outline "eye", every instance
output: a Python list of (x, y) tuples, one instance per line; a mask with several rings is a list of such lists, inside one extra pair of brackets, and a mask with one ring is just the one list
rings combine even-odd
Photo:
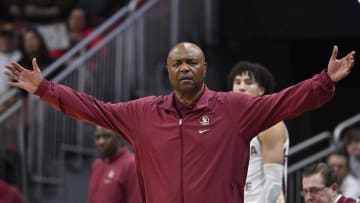
[(198, 64), (196, 60), (190, 60), (186, 62), (191, 66), (196, 66)]
[(179, 61), (175, 61), (172, 65), (172, 67), (175, 67), (176, 68), (180, 66), (180, 62)]
[(234, 85), (240, 85), (241, 83), (241, 81), (237, 80), (235, 80), (234, 83)]
[(101, 135), (97, 136), (95, 136), (95, 141), (99, 141), (101, 139)]
[(106, 133), (102, 136), (106, 139), (108, 139), (113, 135), (110, 133)]
[(251, 85), (255, 82), (252, 80), (245, 80), (245, 84), (247, 85)]

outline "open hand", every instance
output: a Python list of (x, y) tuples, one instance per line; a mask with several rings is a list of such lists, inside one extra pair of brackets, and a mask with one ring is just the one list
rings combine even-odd
[(9, 85), (15, 87), (23, 89), (30, 93), (34, 93), (37, 89), (41, 82), (43, 78), (41, 72), (41, 71), (36, 61), (36, 58), (33, 58), (32, 62), (33, 70), (30, 70), (26, 69), (19, 64), (15, 62), (11, 62), (10, 64), (6, 64), (5, 67), (7, 70), (3, 73), (7, 76), (15, 80), (17, 82), (8, 82)]
[(353, 66), (355, 61), (354, 56), (356, 51), (352, 51), (349, 53), (344, 57), (340, 59), (337, 59), (338, 51), (338, 47), (334, 45), (333, 49), (332, 54), (329, 60), (328, 67), (328, 72), (327, 72), (329, 76), (332, 81), (337, 82), (341, 80), (351, 73), (351, 69)]

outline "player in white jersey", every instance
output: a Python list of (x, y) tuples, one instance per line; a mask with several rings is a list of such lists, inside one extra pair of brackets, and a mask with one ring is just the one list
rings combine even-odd
[[(250, 147), (250, 157), (246, 182), (244, 190), (244, 203), (274, 203), (285, 202), (285, 198), (287, 158), (289, 143), (288, 131), (284, 122), (280, 120), (280, 122), (261, 132), (251, 140)], [(260, 96), (271, 93), (275, 86), (275, 81), (271, 73), (262, 65), (244, 61), (242, 61), (234, 66), (228, 77), (229, 87), (231, 87), (232, 91), (244, 93), (255, 96)]]
[[(281, 199), (285, 198), (283, 193), (280, 193), (283, 185), (286, 181), (284, 174), (286, 169), (287, 156), (289, 145), (288, 133), (285, 125), (282, 121), (278, 123), (252, 139), (250, 145), (251, 153), (249, 163), (244, 196), (244, 203), (257, 202), (283, 202), (285, 201), (278, 200), (279, 194)], [(276, 144), (272, 143), (272, 144), (267, 141), (271, 137), (276, 137), (271, 135), (274, 133), (278, 133), (279, 137), (283, 137), (275, 141), (278, 142), (281, 140), (283, 153), (276, 149), (281, 147)], [(277, 174), (271, 174), (271, 172), (265, 175), (266, 167), (276, 167), (278, 168)], [(284, 158), (283, 162), (279, 163), (281, 158)], [(261, 143), (267, 143), (265, 146)], [(274, 177), (266, 177), (266, 175), (270, 176)], [(271, 199), (277, 201), (270, 201)], [(271, 136), (267, 136), (268, 133)], [(269, 161), (263, 161), (267, 159)], [(272, 198), (271, 195), (275, 195)], [(258, 200), (262, 198), (262, 201)], [(264, 148), (268, 149), (263, 150)]]

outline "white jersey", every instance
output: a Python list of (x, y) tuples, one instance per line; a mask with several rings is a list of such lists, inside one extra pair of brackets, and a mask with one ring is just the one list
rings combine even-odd
[[(244, 203), (256, 203), (262, 192), (265, 182), (265, 178), (263, 170), (262, 153), (262, 149), (261, 144), (257, 136), (251, 140), (250, 145), (250, 158), (249, 162), (247, 175), (246, 182), (244, 190)], [(287, 138), (284, 144), (284, 185), (286, 189), (287, 182), (286, 178), (287, 170), (287, 159), (289, 148), (289, 138), (288, 133), (286, 130)]]

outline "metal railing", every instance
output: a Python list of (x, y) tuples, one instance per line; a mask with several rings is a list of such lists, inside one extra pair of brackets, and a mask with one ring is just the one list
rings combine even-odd
[[(302, 185), (302, 173), (305, 168), (310, 165), (319, 161), (321, 161), (331, 153), (336, 150), (336, 146), (333, 141), (332, 133), (328, 131), (324, 131), (290, 148), (289, 153), (289, 160), (297, 158), (299, 159), (296, 162), (288, 166), (287, 183), (287, 202), (292, 203), (303, 203), (304, 201), (301, 195)], [(326, 145), (321, 148), (314, 152), (314, 146), (318, 145)]]
[(359, 113), (343, 121), (336, 126), (333, 133), (334, 135), (334, 139), (336, 143), (342, 143), (342, 141), (341, 136), (344, 131), (350, 127), (351, 127), (359, 123), (360, 123), (360, 113)]
[[(79, 91), (88, 93), (101, 100), (112, 102), (123, 101), (147, 95), (162, 94), (170, 90), (166, 74), (165, 63), (168, 50), (179, 41), (191, 41), (201, 44), (203, 37), (211, 41), (211, 23), (208, 18), (214, 1), (202, 0), (196, 1), (186, 0), (182, 1), (174, 0), (149, 0), (145, 1), (132, 1), (128, 6), (121, 9), (88, 36), (43, 71), (44, 78), (48, 76), (59, 69), (63, 70), (51, 80), (66, 85)], [(29, 94), (26, 99), (18, 98), (16, 104), (0, 114), (0, 140), (6, 140), (1, 143), (14, 143), (20, 152), (22, 167), (22, 177), (19, 185), (25, 195), (40, 198), (44, 191), (44, 185), (58, 187), (63, 186), (64, 166), (64, 151), (71, 151), (77, 167), (81, 167), (84, 154), (91, 155), (94, 150), (92, 125), (70, 119), (55, 111), (47, 105), (39, 101), (38, 97)], [(0, 105), (19, 94), (17, 89), (11, 89), (7, 94), (0, 98)], [(89, 44), (98, 37), (102, 38), (95, 46), (88, 48)], [(32, 188), (26, 188), (30, 181), (32, 182)], [(185, 8), (186, 14), (182, 12)]]
[[(143, 67), (136, 64), (135, 55), (144, 56), (143, 49), (136, 49), (135, 46), (140, 46), (135, 37), (140, 31), (136, 28), (143, 26), (141, 18), (158, 1), (147, 1), (143, 6), (136, 10), (134, 3), (130, 3), (129, 7), (124, 8), (103, 24), (91, 35), (67, 53), (62, 60), (66, 60), (66, 69), (54, 78), (53, 81), (61, 83), (71, 87), (79, 91), (88, 93), (100, 99), (113, 102), (118, 101), (125, 101), (130, 99), (135, 82), (138, 78), (143, 79), (144, 75), (136, 74), (136, 72), (142, 72)], [(48, 184), (63, 185), (64, 169), (64, 162), (62, 161), (64, 146), (72, 146), (76, 149), (74, 155), (76, 160), (74, 165), (78, 167), (82, 167), (83, 157), (84, 153), (94, 148), (93, 141), (93, 126), (85, 123), (67, 118), (56, 112), (51, 108), (45, 104), (39, 101), (38, 97), (30, 96), (28, 105), (32, 107), (29, 114), (34, 116), (28, 120), (33, 121), (29, 128), (29, 136), (31, 144), (28, 149), (29, 158), (29, 162), (28, 166), (33, 173), (33, 180), (38, 183), (35, 191), (36, 197), (41, 197), (44, 183)], [(90, 42), (99, 36), (103, 39), (90, 49), (85, 48)], [(122, 20), (120, 25), (112, 29), (110, 28), (120, 20)], [(55, 64), (47, 69), (49, 73), (58, 64)]]
[[(287, 202), (296, 203), (302, 203), (304, 202), (303, 198), (300, 194), (302, 187), (302, 173), (306, 167), (312, 164), (317, 162), (322, 161), (333, 152), (343, 146), (341, 137), (343, 132), (347, 129), (360, 123), (360, 114), (357, 114), (341, 122), (335, 127), (333, 132), (325, 131), (321, 133), (316, 135), (311, 138), (300, 143), (290, 148), (289, 154), (289, 158), (294, 158), (296, 154), (300, 154), (299, 160), (288, 167), (288, 191)], [(315, 152), (312, 150), (314, 145), (315, 146), (320, 144), (326, 145)], [(308, 154), (309, 150), (312, 154)]]

